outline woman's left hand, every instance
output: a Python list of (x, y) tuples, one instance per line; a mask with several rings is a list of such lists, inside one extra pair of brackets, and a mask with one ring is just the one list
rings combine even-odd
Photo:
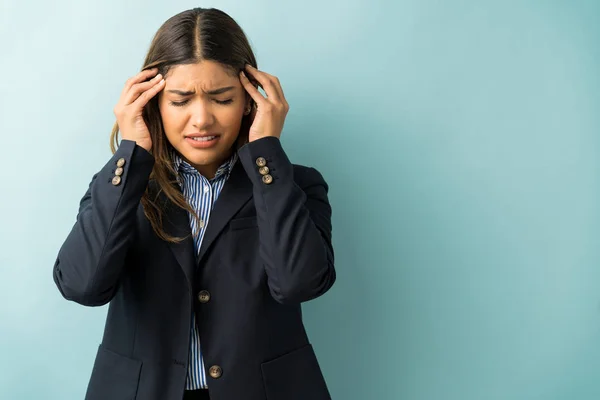
[(252, 124), (249, 130), (249, 142), (270, 136), (279, 138), (283, 129), (285, 118), (289, 110), (289, 106), (286, 100), (280, 83), (277, 77), (270, 75), (247, 64), (246, 71), (265, 91), (267, 97), (264, 97), (248, 78), (243, 70), (240, 74), (240, 79), (243, 86), (256, 103), (257, 108), (252, 110), (250, 116)]

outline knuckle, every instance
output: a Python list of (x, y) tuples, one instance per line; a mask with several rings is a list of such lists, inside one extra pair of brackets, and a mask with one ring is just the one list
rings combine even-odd
[(123, 120), (127, 118), (127, 114), (128, 114), (126, 109), (121, 109), (118, 115), (118, 119)]
[(132, 104), (131, 102), (132, 107), (138, 107), (146, 101), (146, 98), (143, 94), (139, 96), (138, 97)]
[(131, 89), (135, 91), (138, 90), (139, 90), (140, 86), (144, 83), (141, 83), (137, 82), (139, 83), (134, 83), (131, 88)]

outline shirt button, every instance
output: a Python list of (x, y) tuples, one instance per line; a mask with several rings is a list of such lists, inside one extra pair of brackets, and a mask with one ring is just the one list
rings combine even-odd
[(221, 367), (217, 365), (210, 366), (209, 373), (212, 378), (217, 379), (221, 377), (222, 375), (222, 369)]
[(204, 188), (204, 192), (207, 193), (210, 189), (208, 185), (205, 185)]
[(200, 228), (204, 228), (205, 224), (206, 223), (202, 220), (200, 220), (199, 223)]

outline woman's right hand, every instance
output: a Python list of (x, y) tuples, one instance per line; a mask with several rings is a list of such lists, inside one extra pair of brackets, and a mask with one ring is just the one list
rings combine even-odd
[(145, 70), (128, 79), (122, 92), (120, 99), (114, 109), (114, 112), (122, 139), (135, 141), (137, 145), (142, 146), (145, 150), (150, 151), (152, 147), (152, 143), (151, 136), (142, 114), (145, 105), (158, 93), (163, 89), (165, 84), (161, 74), (156, 75), (159, 69), (155, 69)]

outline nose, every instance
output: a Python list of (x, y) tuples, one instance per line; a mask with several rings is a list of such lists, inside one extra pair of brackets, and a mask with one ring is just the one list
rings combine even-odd
[(192, 109), (192, 118), (193, 126), (200, 131), (204, 130), (212, 125), (214, 121), (214, 116), (211, 109), (210, 105), (206, 103), (201, 101)]

